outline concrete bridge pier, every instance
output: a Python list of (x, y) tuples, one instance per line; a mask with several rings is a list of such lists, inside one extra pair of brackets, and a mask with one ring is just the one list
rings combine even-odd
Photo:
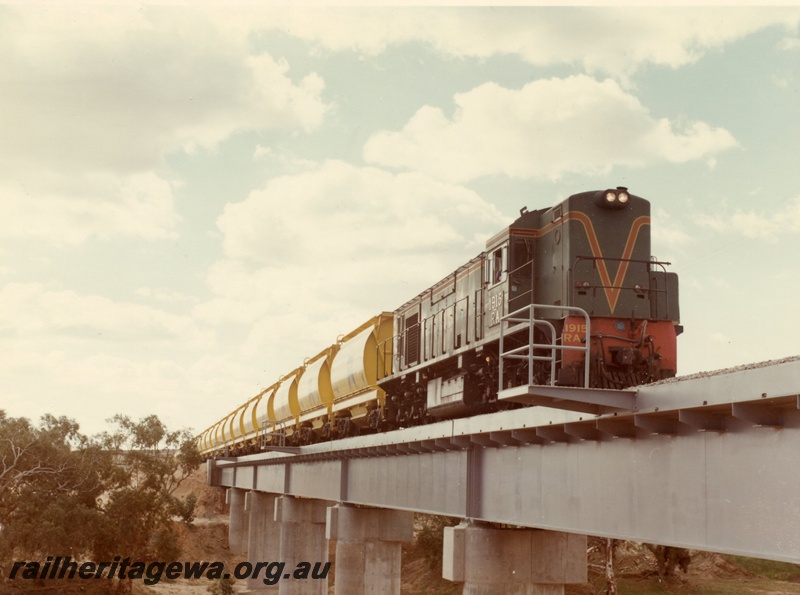
[[(332, 504), (330, 501), (281, 496), (275, 499), (274, 519), (280, 526), (280, 561), (285, 563), (284, 575), (278, 584), (280, 595), (328, 595), (328, 578), (313, 578), (315, 573), (318, 577), (322, 574), (329, 559), (328, 552), (328, 542), (326, 538), (326, 509)], [(301, 563), (310, 564), (306, 578), (302, 578), (302, 568), (297, 565)], [(294, 572), (299, 572), (301, 576), (295, 579)]]
[[(254, 565), (266, 562), (271, 563), (280, 561), (280, 547), (281, 527), (279, 523), (275, 521), (275, 502), (278, 495), (254, 491), (246, 493), (245, 509), (249, 516), (249, 526), (247, 546), (247, 561)], [(260, 571), (257, 577), (248, 579), (247, 584), (248, 592), (256, 594), (278, 593), (278, 581), (284, 577), (275, 575), (278, 566), (270, 566)]]
[(563, 595), (565, 584), (585, 583), (587, 579), (587, 536), (559, 532), (531, 529), (498, 529), (487, 525), (468, 522), (464, 522), (458, 526), (445, 528), (444, 541), (443, 577), (448, 580), (464, 583), (463, 594), (468, 595)]
[(340, 504), (327, 509), (327, 538), (336, 541), (336, 564), (335, 595), (401, 595), (401, 543), (413, 541), (413, 512), (371, 508), (361, 508)]
[(226, 493), (226, 502), (229, 506), (229, 519), (228, 542), (230, 551), (236, 554), (242, 554), (246, 552), (248, 536), (248, 515), (245, 511), (245, 497), (246, 491), (238, 488), (229, 488)]

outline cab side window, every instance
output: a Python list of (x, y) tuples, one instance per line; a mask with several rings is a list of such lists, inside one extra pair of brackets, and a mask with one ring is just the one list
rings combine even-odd
[(532, 273), (531, 267), (532, 263), (531, 249), (529, 241), (524, 239), (515, 239), (513, 245), (513, 252), (511, 265), (512, 273), (517, 277), (526, 279), (531, 277)]
[(504, 246), (491, 252), (487, 258), (487, 273), (486, 282), (490, 285), (496, 284), (504, 280), (507, 266), (507, 254), (506, 247)]

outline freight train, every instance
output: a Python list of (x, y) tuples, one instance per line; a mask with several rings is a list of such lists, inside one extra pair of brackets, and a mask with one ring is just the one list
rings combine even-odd
[(517, 219), (486, 242), (486, 249), (440, 281), (391, 312), (383, 312), (346, 335), (199, 434), (198, 446), (205, 456), (242, 454), (400, 428), (452, 417), (474, 415), (516, 405), (497, 400), (502, 389), (523, 385), (620, 389), (675, 376), (679, 332), (678, 276), (651, 255), (649, 202), (619, 187), (575, 194), (551, 208), (529, 211), (523, 207)]

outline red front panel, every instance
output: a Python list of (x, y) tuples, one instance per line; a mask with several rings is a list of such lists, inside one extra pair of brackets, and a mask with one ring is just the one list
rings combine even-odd
[[(602, 352), (602, 357), (605, 362), (611, 363), (615, 361), (615, 352), (621, 349), (637, 349), (641, 354), (641, 360), (646, 361), (653, 356), (660, 363), (660, 367), (665, 377), (674, 375), (677, 369), (676, 342), (675, 325), (670, 321), (633, 320), (620, 318), (599, 317), (590, 319), (591, 331), (591, 350), (593, 359)], [(562, 345), (583, 346), (586, 334), (586, 325), (583, 317), (570, 317), (565, 319), (562, 331)], [(563, 353), (562, 366), (581, 366), (583, 362), (583, 351), (569, 351)]]

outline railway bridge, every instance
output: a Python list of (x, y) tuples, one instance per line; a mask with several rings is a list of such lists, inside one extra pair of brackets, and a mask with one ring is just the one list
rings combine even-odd
[[(591, 535), (800, 563), (800, 357), (678, 379), (623, 391), (524, 386), (500, 392), (501, 399), (533, 406), (395, 431), (236, 458), (209, 460), (208, 484), (229, 488), (231, 547), (255, 561), (327, 561), (328, 540), (336, 540), (335, 593), (400, 593), (400, 546), (412, 537), (414, 512), (459, 517), (463, 523), (445, 531), (443, 577), (464, 583), (464, 593), (563, 593), (564, 585), (586, 581), (586, 535)], [(249, 581), (253, 591), (288, 593), (327, 593), (326, 581), (286, 579), (268, 586), (260, 577)]]

